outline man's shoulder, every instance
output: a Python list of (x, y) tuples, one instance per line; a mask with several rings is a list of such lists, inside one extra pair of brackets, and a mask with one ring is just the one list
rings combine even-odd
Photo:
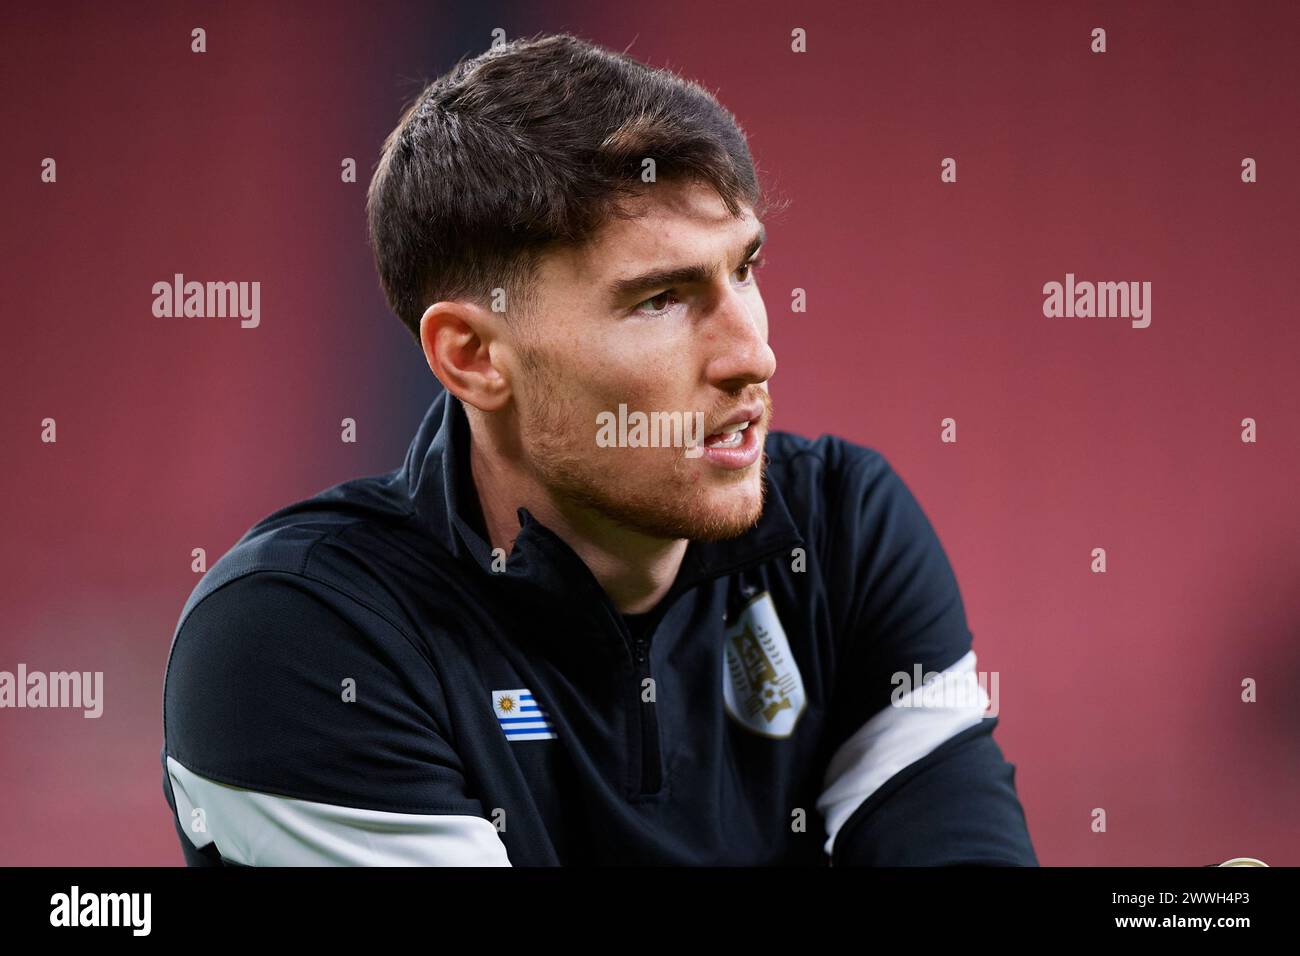
[(377, 515), (348, 514), (337, 509), (288, 507), (259, 522), (216, 562), (192, 590), (175, 628), (163, 677), (164, 755), (211, 781), (288, 797), (408, 813), (435, 805), (426, 785), (414, 781), (414, 767), (384, 767), (386, 794), (348, 776), (357, 772), (347, 762), (377, 761), (372, 752), (424, 753), (430, 762), (451, 761), (449, 723), (429, 628), (415, 629), (366, 552), (395, 542), (400, 529), (386, 527)]
[(165, 671), (164, 709), (175, 725), (177, 715), (204, 724), (208, 731), (233, 720), (232, 708), (244, 719), (245, 741), (256, 740), (261, 733), (274, 730), (274, 720), (256, 726), (252, 714), (308, 710), (305, 701), (321, 703), (323, 690), (346, 691), (346, 679), (366, 687), (371, 695), (399, 686), (403, 675), (435, 674), (430, 652), (392, 606), (358, 589), (340, 587), (326, 577), (260, 560), (252, 567), (203, 581), (193, 590), (174, 631)]
[[(440, 706), (439, 653), (452, 647), (463, 613), (457, 585), (464, 572), (441, 543), (417, 521), (409, 500), (389, 475), (355, 478), (288, 505), (259, 520), (205, 571), (188, 596), (175, 623), (165, 671), (165, 709), (179, 727), (183, 715), (202, 716), (209, 728), (230, 720), (231, 707), (248, 715), (274, 713), (269, 700), (288, 710), (312, 711), (302, 703), (347, 677), (370, 689), (372, 703), (377, 689), (400, 696), (402, 683), (420, 674), (429, 696), (418, 704), (424, 712)], [(253, 740), (263, 731), (250, 718), (243, 728)]]
[(813, 439), (794, 432), (775, 430), (769, 432), (765, 441), (765, 451), (769, 460), (769, 466), (783, 472), (814, 469), (833, 475), (874, 467), (888, 466), (884, 455), (873, 447), (854, 442), (837, 435), (825, 434)]
[(813, 439), (789, 432), (773, 432), (767, 438), (768, 475), (798, 528), (824, 560), (845, 567), (878, 560), (886, 565), (893, 555), (907, 551), (934, 552), (940, 550), (936, 533), (912, 488), (886, 456), (878, 449), (829, 434)]
[[(358, 605), (386, 615), (385, 596), (397, 570), (414, 563), (436, 561), (439, 549), (433, 539), (415, 526), (410, 504), (394, 486), (393, 473), (349, 480), (283, 507), (257, 521), (206, 571), (188, 596), (177, 623), (177, 634), (199, 607), (209, 616), (217, 604), (230, 605), (234, 591), (242, 604), (255, 604), (269, 618), (291, 617), (308, 600), (350, 614)], [(227, 592), (223, 601), (211, 600), (219, 592)]]
[(884, 476), (893, 474), (892, 466), (883, 453), (873, 447), (857, 443), (836, 435), (824, 434), (814, 439), (792, 432), (772, 431), (766, 437), (767, 476), (777, 486), (794, 517), (820, 514), (827, 509), (837, 509), (850, 502), (860, 503), (871, 487)]
[(437, 780), (439, 768), (455, 767), (455, 745), (440, 673), (427, 647), (381, 606), (358, 600), (305, 574), (262, 568), (241, 575), (206, 593), (176, 629), (163, 680), (163, 759), (172, 776), (207, 787), (214, 784), (320, 804), (387, 812), (442, 813), (447, 799)]

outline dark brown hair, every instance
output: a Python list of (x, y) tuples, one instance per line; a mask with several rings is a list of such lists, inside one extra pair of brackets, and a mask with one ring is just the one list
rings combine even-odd
[(419, 321), (429, 303), (463, 297), (487, 306), (495, 288), (504, 289), (511, 318), (528, 312), (528, 293), (540, 254), (553, 245), (583, 245), (609, 217), (630, 215), (618, 198), (643, 192), (642, 161), (654, 159), (656, 180), (697, 178), (713, 187), (733, 216), (750, 205), (760, 219), (772, 206), (763, 199), (745, 137), (734, 116), (700, 85), (564, 33), (513, 40), (462, 62), (428, 85), (407, 108), (385, 143), (367, 194), (369, 238), (388, 304), (419, 342)]

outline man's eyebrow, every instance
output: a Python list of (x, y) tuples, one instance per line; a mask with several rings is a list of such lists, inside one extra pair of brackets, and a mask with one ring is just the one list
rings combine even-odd
[[(609, 294), (614, 301), (622, 301), (651, 290), (707, 282), (713, 270), (709, 265), (694, 264), (687, 266), (664, 270), (657, 270), (630, 277), (614, 280), (609, 287)], [(761, 226), (745, 246), (740, 256), (742, 262), (752, 256), (764, 242), (766, 237), (765, 227)]]

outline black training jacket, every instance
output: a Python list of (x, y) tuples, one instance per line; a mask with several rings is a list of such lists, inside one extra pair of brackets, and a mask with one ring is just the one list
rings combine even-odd
[(767, 434), (767, 500), (761, 520), (746, 533), (726, 542), (691, 542), (671, 591), (649, 615), (622, 617), (578, 555), (521, 507), (520, 531), (508, 561), (493, 560), (468, 467), (469, 426), (462, 405), (443, 392), (432, 402), (400, 469), (338, 485), (262, 519), (203, 576), (183, 608), (171, 645), (163, 697), (163, 786), (186, 860), (190, 865), (544, 865), (598, 863), (713, 865), (1037, 865), (1010, 765), (992, 736), (987, 679), (978, 674), (958, 584), (937, 536), (908, 488), (880, 452), (828, 435), (814, 441), (781, 431)]

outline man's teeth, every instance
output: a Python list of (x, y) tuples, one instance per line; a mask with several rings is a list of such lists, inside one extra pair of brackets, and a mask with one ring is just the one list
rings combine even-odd
[(736, 447), (743, 443), (745, 437), (741, 433), (750, 425), (749, 420), (734, 425), (730, 425), (721, 430), (718, 435), (727, 436), (720, 439), (714, 440), (714, 436), (710, 436), (707, 447)]

